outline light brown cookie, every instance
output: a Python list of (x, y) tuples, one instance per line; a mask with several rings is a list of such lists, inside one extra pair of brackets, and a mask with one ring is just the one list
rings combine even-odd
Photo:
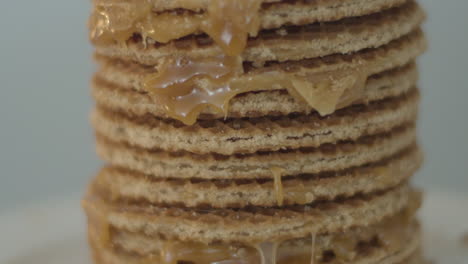
[[(287, 115), (293, 113), (309, 114), (316, 111), (303, 100), (299, 100), (284, 90), (267, 90), (241, 94), (231, 99), (229, 107), (229, 117), (233, 118)], [(93, 79), (92, 86), (92, 93), (94, 98), (98, 105), (116, 112), (126, 113), (129, 115), (143, 115), (148, 114), (157, 115), (161, 112), (160, 107), (156, 106), (155, 99), (150, 94), (139, 92), (128, 87), (122, 87), (104, 80), (98, 76)], [(416, 85), (418, 78), (417, 69), (415, 63), (410, 64), (374, 75), (369, 78), (364, 89), (361, 102), (371, 102), (384, 99), (390, 97), (396, 97), (408, 92)], [(207, 116), (202, 114), (200, 120)]]
[(279, 179), (269, 180), (245, 180), (239, 181), (221, 180), (194, 180), (158, 179), (139, 173), (115, 167), (104, 168), (99, 174), (96, 179), (100, 184), (108, 186), (109, 196), (116, 200), (125, 199), (147, 201), (154, 204), (175, 204), (188, 207), (200, 207), (208, 205), (217, 208), (227, 207), (232, 208), (241, 208), (249, 206), (276, 206), (280, 204), (288, 205), (299, 204), (307, 204), (321, 200), (332, 200), (338, 197), (349, 197), (359, 193), (370, 193), (391, 188), (408, 179), (420, 166), (422, 162), (422, 155), (418, 147), (413, 147), (386, 160), (371, 164), (342, 171), (303, 175), (283, 175)]
[(373, 102), (367, 105), (357, 105), (340, 110), (325, 118), (321, 117), (317, 114), (303, 115), (299, 114), (287, 117), (269, 117), (245, 119), (217, 120), (200, 121), (191, 126), (182, 126), (178, 121), (161, 119), (148, 114), (141, 116), (135, 116), (117, 112), (100, 107), (95, 110), (92, 116), (92, 123), (98, 133), (113, 141), (126, 142), (133, 146), (144, 148), (158, 148), (170, 152), (187, 151), (199, 154), (216, 153), (226, 155), (230, 155), (238, 153), (252, 153), (260, 151), (274, 151), (307, 147), (316, 147), (326, 143), (334, 143), (345, 140), (355, 140), (359, 137), (386, 132), (396, 127), (415, 121), (417, 116), (419, 96), (417, 91), (414, 89), (407, 94), (397, 97)]
[[(289, 0), (261, 0), (263, 10), (276, 10), (279, 14), (276, 16), (284, 17), (284, 13), (295, 13), (299, 10), (308, 14), (315, 12), (320, 15), (314, 15), (314, 17), (324, 17), (316, 20), (334, 20), (349, 16), (358, 16), (370, 13), (378, 12), (385, 9), (404, 3), (406, 0), (329, 0), (325, 1)], [(155, 12), (162, 12), (183, 9), (199, 12), (205, 12), (210, 3), (210, 0), (150, 0), (151, 3)], [(333, 14), (330, 18), (326, 19), (327, 15), (324, 14)], [(92, 0), (96, 3), (98, 3), (102, 0)]]
[[(343, 263), (378, 263), (389, 258), (396, 260), (397, 256), (402, 260), (416, 252), (419, 246), (420, 232), (419, 224), (413, 220), (402, 220), (399, 214), (367, 227), (357, 227), (338, 233), (318, 235), (305, 238), (276, 242), (269, 242), (258, 245), (214, 244), (207, 245), (201, 243), (172, 241), (140, 234), (119, 230), (113, 230), (110, 241), (114, 249), (108, 250), (118, 257), (119, 255), (125, 259), (125, 255), (133, 254), (136, 259), (151, 259), (154, 263), (161, 257), (163, 261), (172, 257), (174, 261), (195, 261), (203, 259), (216, 261), (221, 259), (230, 257), (234, 260), (240, 257), (238, 252), (243, 252), (242, 258), (252, 260), (258, 260), (254, 263), (261, 263), (262, 256), (269, 255), (276, 259), (276, 263), (287, 263), (291, 261), (298, 263), (310, 264), (313, 253), (314, 263)], [(91, 225), (90, 237), (94, 236)], [(219, 253), (210, 255), (209, 251)], [(274, 248), (269, 252), (265, 249)]]
[[(252, 86), (251, 82), (256, 82), (277, 74), (293, 79), (300, 75), (316, 74), (321, 72), (336, 71), (345, 68), (363, 67), (369, 70), (370, 75), (378, 74), (388, 70), (404, 66), (412, 61), (425, 50), (426, 43), (422, 33), (418, 31), (408, 36), (376, 49), (368, 49), (357, 53), (346, 55), (336, 55), (296, 62), (274, 63), (261, 68), (250, 68), (237, 80), (241, 82), (245, 81), (245, 88), (250, 91), (281, 90), (287, 87), (264, 85), (259, 85)], [(99, 104), (115, 110), (141, 115), (148, 113), (162, 117), (167, 118), (166, 109), (161, 105), (154, 102), (158, 101), (144, 89), (145, 78), (155, 72), (153, 68), (116, 60), (112, 60), (102, 57), (97, 57), (101, 67), (97, 75), (98, 79), (106, 82), (94, 83), (93, 94)], [(295, 107), (275, 110), (279, 105), (267, 93), (240, 102), (236, 99), (238, 104), (230, 105), (226, 117), (274, 115), (286, 114), (291, 111), (303, 111), (310, 112), (311, 108), (304, 103)], [(213, 118), (221, 118), (225, 115), (208, 106), (201, 111), (200, 119)], [(401, 82), (402, 87), (406, 87), (415, 77)], [(208, 90), (212, 88), (210, 82), (202, 82)], [(376, 84), (375, 77), (371, 77), (369, 85)], [(374, 94), (374, 99), (381, 97), (380, 91)], [(283, 97), (283, 100), (292, 100), (292, 97)], [(133, 90), (143, 93), (143, 95), (135, 94)], [(254, 99), (262, 98), (262, 104)], [(247, 110), (242, 110), (242, 106), (248, 106)], [(365, 92), (360, 100), (365, 100)], [(291, 102), (286, 106), (295, 104)]]
[(273, 207), (249, 207), (238, 209), (189, 208), (170, 206), (165, 207), (138, 201), (128, 201), (110, 202), (106, 197), (106, 186), (99, 185), (95, 182), (84, 202), (84, 207), (91, 221), (98, 225), (99, 235), (105, 238), (104, 233), (108, 237), (109, 228), (145, 234), (149, 236), (162, 236), (167, 239), (176, 239), (182, 241), (195, 241), (203, 243), (211, 243), (216, 241), (228, 243), (236, 242), (251, 244), (260, 243), (266, 241), (280, 241), (289, 239), (306, 237), (311, 234), (324, 234), (344, 231), (354, 226), (365, 226), (374, 224), (385, 218), (396, 214), (409, 206), (419, 207), (420, 195), (416, 193), (406, 184), (381, 192), (365, 195), (357, 195), (350, 198), (319, 202), (308, 205)]
[[(323, 23), (297, 27), (289, 26), (278, 29), (279, 23), (274, 23), (274, 30), (261, 31), (256, 37), (248, 40), (247, 46), (241, 56), (244, 61), (252, 61), (259, 64), (269, 61), (299, 60), (325, 56), (330, 54), (355, 52), (367, 48), (374, 48), (388, 43), (414, 31), (419, 27), (425, 18), (424, 12), (413, 0), (399, 7), (374, 14), (341, 20), (336, 22)], [(124, 45), (120, 43), (107, 43), (103, 45), (96, 45), (97, 54), (109, 57), (135, 61), (147, 65), (157, 65), (161, 58), (171, 55), (177, 55), (188, 56), (192, 58), (204, 58), (218, 55), (222, 53), (222, 49), (206, 36), (191, 36), (164, 44), (157, 43), (149, 44), (140, 38), (133, 38)], [(314, 19), (311, 14), (307, 14), (307, 18)], [(308, 20), (304, 18), (302, 24)]]
[(197, 155), (182, 151), (171, 153), (165, 152), (159, 149), (146, 149), (131, 147), (125, 143), (114, 142), (97, 133), (97, 150), (101, 158), (113, 165), (138, 171), (152, 176), (156, 178), (178, 178), (220, 179), (272, 178), (272, 170), (281, 169), (287, 175), (293, 175), (307, 173), (319, 173), (324, 171), (341, 170), (374, 162), (390, 157), (415, 144), (416, 134), (413, 123), (382, 135), (366, 136), (352, 142), (341, 142), (337, 144), (325, 144), (317, 148), (306, 148), (274, 152), (260, 152), (252, 154), (240, 154), (229, 156), (214, 154)]

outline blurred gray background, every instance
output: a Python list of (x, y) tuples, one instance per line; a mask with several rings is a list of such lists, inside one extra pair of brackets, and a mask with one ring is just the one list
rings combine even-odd
[[(85, 189), (85, 184), (101, 164), (94, 153), (92, 131), (89, 126), (88, 117), (92, 104), (89, 94), (88, 81), (93, 70), (90, 47), (87, 40), (86, 21), (89, 10), (89, 2), (85, 0), (71, 1), (48, 0), (38, 1), (10, 1), (3, 3), (0, 9), (0, 83), (1, 87), (0, 106), (0, 213), (5, 210), (45, 200), (62, 199), (73, 196), (78, 197)], [(468, 0), (421, 0), (430, 15), (425, 27), (430, 40), (430, 50), (420, 61), (422, 72), (421, 84), (423, 97), (422, 114), (420, 125), (421, 140), (427, 153), (425, 167), (418, 175), (416, 180), (419, 185), (431, 190), (454, 192), (468, 194), (468, 89), (466, 79), (468, 75)]]

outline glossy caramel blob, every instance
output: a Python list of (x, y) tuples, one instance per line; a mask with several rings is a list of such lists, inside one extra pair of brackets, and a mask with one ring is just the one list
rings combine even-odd
[(316, 249), (316, 243), (317, 235), (314, 233), (312, 233), (311, 236), (311, 249), (310, 254), (311, 252), (310, 260), (310, 264), (314, 264), (315, 263), (316, 255), (315, 253)]
[(218, 0), (216, 1), (212, 1), (208, 9), (208, 18), (202, 22), (201, 29), (206, 33), (213, 38), (216, 43), (222, 48), (227, 55), (232, 56), (241, 54), (246, 45), (249, 34), (254, 35), (259, 31), (260, 23), (258, 14), (262, 0)]
[[(242, 91), (231, 86), (230, 81), (242, 72), (242, 63), (239, 57), (220, 56), (196, 60), (184, 57), (167, 58), (158, 68), (160, 70), (155, 74), (149, 76), (145, 82), (145, 89), (153, 94), (166, 111), (167, 115), (171, 117), (179, 120), (186, 124), (194, 124), (199, 114), (205, 107), (210, 106), (222, 113), (227, 113), (229, 102), (233, 97)], [(212, 89), (206, 88), (203, 84), (204, 80), (210, 82)]]
[(261, 261), (260, 264), (273, 264), (277, 263), (278, 251), (278, 247), (279, 249), (280, 242), (264, 242), (256, 246), (257, 249), (261, 257)]
[(245, 48), (249, 34), (256, 35), (260, 26), (258, 15), (262, 0), (221, 0), (211, 1), (205, 14), (186, 14), (182, 15), (175, 12), (166, 12), (158, 15), (152, 12), (152, 4), (150, 0), (96, 0), (89, 24), (90, 30), (90, 38), (96, 43), (107, 43), (113, 41), (123, 42), (127, 40), (135, 33), (139, 33), (144, 37), (150, 37), (158, 42), (165, 43), (189, 35), (202, 32), (207, 34), (224, 50), (225, 54), (231, 56), (240, 54)]
[(309, 105), (315, 109), (322, 115), (327, 115), (333, 113), (336, 109), (350, 104), (358, 100), (362, 97), (368, 76), (366, 72), (359, 69), (341, 69), (339, 70), (331, 71), (314, 74), (301, 79), (292, 79), (292, 89), (289, 89), (290, 93), (304, 99)]
[(249, 74), (242, 74), (242, 62), (240, 57), (222, 56), (203, 59), (192, 59), (185, 57), (166, 58), (164, 62), (159, 65), (157, 73), (149, 75), (144, 84), (145, 89), (153, 94), (159, 104), (163, 106), (168, 116), (181, 121), (188, 125), (194, 124), (198, 116), (206, 107), (210, 106), (220, 113), (227, 115), (230, 100), (239, 94), (256, 90), (271, 90), (271, 87), (280, 87), (288, 90), (290, 94), (298, 99), (307, 103), (322, 115), (331, 114), (337, 109), (350, 104), (362, 98), (367, 77), (364, 71), (345, 69), (334, 71), (314, 73), (303, 76), (296, 76), (281, 72), (268, 72), (253, 76)]
[(203, 19), (200, 15), (193, 15), (188, 19), (192, 23), (186, 23), (187, 18), (181, 16), (175, 13), (165, 13), (155, 16), (149, 16), (142, 22), (139, 30), (144, 38), (150, 37), (158, 42), (165, 43), (191, 34), (199, 31), (200, 24), (202, 23)]
[(151, 12), (151, 5), (149, 0), (100, 0), (93, 3), (95, 4), (89, 21), (90, 35), (91, 40), (101, 43), (107, 43), (113, 41), (125, 41), (137, 31), (141, 30), (148, 17)]
[(284, 174), (285, 170), (281, 168), (277, 167), (273, 167), (270, 169), (273, 174), (274, 182), (274, 188), (277, 202), (278, 206), (282, 206), (284, 202), (284, 194), (282, 180), (282, 175)]

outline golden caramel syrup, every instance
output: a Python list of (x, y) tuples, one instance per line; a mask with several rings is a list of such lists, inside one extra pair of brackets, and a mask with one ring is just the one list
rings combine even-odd
[(282, 168), (276, 167), (274, 167), (270, 168), (270, 169), (273, 174), (275, 194), (278, 206), (282, 206), (284, 203), (284, 194), (282, 180), (282, 176), (285, 172), (286, 171)]
[(362, 97), (368, 76), (368, 74), (360, 70), (340, 69), (341, 70), (329, 71), (311, 75), (301, 79), (292, 79), (292, 89), (289, 89), (290, 93), (299, 96), (322, 115), (327, 115), (333, 113), (338, 107), (348, 105), (358, 100)]
[(151, 93), (157, 102), (163, 106), (168, 116), (189, 125), (195, 123), (200, 113), (209, 106), (226, 116), (228, 112), (229, 103), (231, 99), (240, 94), (255, 90), (271, 90), (271, 87), (280, 87), (287, 90), (299, 100), (304, 101), (321, 114), (325, 115), (333, 113), (336, 109), (350, 104), (362, 98), (364, 91), (367, 75), (357, 70), (339, 70), (331, 72), (315, 73), (304, 76), (289, 75), (283, 72), (269, 72), (253, 76), (249, 74), (243, 74), (241, 57), (221, 56), (202, 59), (193, 59), (185, 57), (166, 58), (158, 67), (158, 71), (148, 76), (144, 83), (145, 89)]
[(94, 9), (91, 16), (89, 25), (90, 29), (90, 37), (93, 41), (105, 43), (112, 41), (125, 42), (135, 33), (140, 33), (144, 38), (149, 37), (158, 42), (165, 43), (194, 33), (205, 32), (224, 50), (225, 54), (231, 56), (240, 54), (245, 48), (249, 34), (256, 35), (260, 27), (259, 14), (261, 0), (221, 0), (211, 1), (207, 11), (201, 14), (191, 14), (181, 15), (175, 12), (166, 12), (158, 15), (152, 12), (152, 4), (150, 0), (99, 0), (94, 3)]
[(312, 233), (311, 236), (311, 253), (310, 264), (315, 264), (315, 259), (316, 243), (316, 236), (318, 236), (314, 233)]
[(256, 246), (261, 258), (260, 264), (275, 264), (277, 263), (277, 259), (278, 249), (280, 242), (264, 242)]
[(217, 1), (212, 1), (208, 9), (208, 18), (202, 22), (201, 29), (211, 37), (223, 50), (227, 55), (232, 56), (241, 54), (246, 46), (249, 33), (252, 35), (256, 35), (260, 26), (259, 15), (258, 15), (262, 0), (219, 0)]
[(186, 23), (187, 18), (186, 18), (174, 13), (165, 13), (155, 16), (149, 15), (141, 24), (139, 32), (141, 32), (143, 39), (149, 37), (153, 39), (158, 42), (165, 43), (191, 34), (198, 31), (203, 18), (197, 15), (191, 16), (190, 19), (193, 23)]
[(94, 7), (89, 21), (90, 35), (91, 40), (98, 42), (105, 43), (115, 41), (122, 42), (128, 40), (136, 31), (140, 30), (151, 12), (151, 4), (149, 0), (101, 0), (97, 1), (94, 1)]
[[(158, 69), (160, 71), (153, 75), (148, 76), (145, 82), (145, 89), (153, 94), (157, 100), (164, 108), (168, 116), (181, 121), (186, 124), (194, 124), (199, 114), (205, 107), (210, 106), (222, 113), (227, 113), (229, 102), (234, 96), (242, 92), (242, 89), (237, 89), (231, 85), (230, 80), (237, 76), (242, 70), (240, 58), (221, 55), (220, 56), (196, 60), (183, 57), (167, 58)], [(209, 88), (204, 87), (202, 82), (208, 80), (212, 86)]]

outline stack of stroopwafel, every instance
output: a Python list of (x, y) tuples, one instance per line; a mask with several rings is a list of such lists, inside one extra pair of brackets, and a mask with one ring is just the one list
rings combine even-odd
[(419, 224), (414, 215), (421, 202), (420, 194), (411, 187), (409, 179), (423, 162), (415, 132), (419, 98), (417, 86), (418, 73), (415, 60), (425, 49), (426, 43), (420, 28), (425, 16), (419, 5), (411, 0), (95, 0), (90, 22), (91, 38), (96, 48), (95, 56), (99, 69), (93, 79), (92, 92), (97, 104), (92, 119), (96, 134), (98, 154), (108, 163), (91, 183), (83, 204), (88, 216), (88, 235), (96, 264), (209, 264), (286, 263), (290, 264), (349, 263), (375, 264), (422, 263)]

